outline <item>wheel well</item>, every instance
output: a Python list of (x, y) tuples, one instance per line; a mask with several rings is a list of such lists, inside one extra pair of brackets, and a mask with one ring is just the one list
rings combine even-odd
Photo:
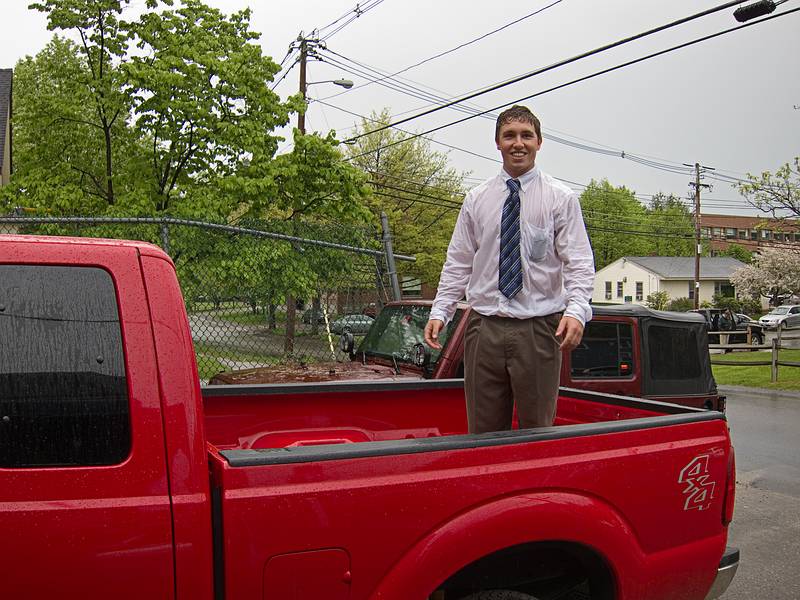
[(507, 589), (523, 592), (541, 598), (557, 598), (573, 589), (581, 589), (592, 600), (611, 600), (614, 596), (614, 583), (610, 568), (604, 559), (592, 549), (576, 543), (551, 541), (528, 543), (506, 548), (485, 556), (462, 568), (439, 586), (440, 596), (447, 600), (456, 599), (478, 591), (496, 589)]

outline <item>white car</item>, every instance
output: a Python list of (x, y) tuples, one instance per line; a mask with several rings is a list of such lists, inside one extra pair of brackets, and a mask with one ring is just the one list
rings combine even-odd
[(770, 312), (759, 319), (759, 322), (765, 329), (788, 328), (800, 326), (800, 305), (782, 305), (777, 307)]

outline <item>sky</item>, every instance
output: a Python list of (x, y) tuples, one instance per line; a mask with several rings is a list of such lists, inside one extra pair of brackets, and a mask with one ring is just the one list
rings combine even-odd
[[(524, 97), (545, 92), (525, 102), (542, 120), (543, 144), (536, 163), (544, 171), (565, 180), (578, 192), (592, 180), (608, 179), (613, 185), (629, 187), (645, 202), (658, 191), (687, 199), (694, 174), (683, 163), (714, 167), (703, 180), (714, 187), (701, 193), (702, 212), (722, 214), (754, 214), (729, 180), (776, 169), (800, 153), (800, 12), (749, 27), (553, 91), (549, 88), (691, 40), (737, 26), (730, 8), (504, 87), (471, 100), (467, 105), (483, 110), (509, 106)], [(297, 35), (318, 32), (328, 49), (320, 53), (326, 61), (308, 63), (310, 98), (306, 128), (322, 132), (336, 130), (341, 140), (349, 136), (360, 117), (385, 108), (398, 120), (432, 108), (431, 94), (450, 100), (722, 4), (721, 0), (534, 0), (523, 2), (362, 0), (360, 17), (354, 18), (355, 0), (297, 0), (293, 1), (205, 0), (226, 13), (251, 8), (251, 29), (260, 33), (263, 52), (280, 64)], [(477, 117), (430, 134), (433, 149), (446, 153), (453, 168), (467, 174), (469, 186), (496, 174), (501, 166), (494, 140), (494, 118)], [(20, 58), (38, 53), (52, 37), (43, 14), (26, 9), (30, 0), (3, 0), (0, 15), (0, 68), (12, 68)], [(420, 133), (468, 116), (449, 107), (399, 126)], [(403, 72), (397, 78), (420, 99), (370, 81), (376, 70), (390, 75), (459, 46), (463, 47)], [(275, 88), (282, 98), (297, 92), (299, 69), (295, 65)], [(352, 79), (355, 87), (347, 92), (325, 80)], [(800, 7), (800, 0), (787, 0), (773, 15)], [(143, 10), (145, 0), (132, 0), (133, 10)], [(573, 143), (564, 145), (550, 135)]]

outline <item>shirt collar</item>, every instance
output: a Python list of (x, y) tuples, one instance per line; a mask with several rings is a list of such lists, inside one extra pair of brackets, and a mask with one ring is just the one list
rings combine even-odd
[[(521, 191), (527, 189), (528, 185), (534, 182), (537, 178), (539, 174), (538, 166), (534, 165), (534, 167), (516, 179), (520, 182)], [(513, 178), (502, 168), (500, 174), (504, 183)]]

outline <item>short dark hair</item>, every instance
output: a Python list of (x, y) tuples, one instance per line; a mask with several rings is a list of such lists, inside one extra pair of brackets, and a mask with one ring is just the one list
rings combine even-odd
[(521, 121), (533, 125), (536, 134), (540, 142), (542, 141), (540, 120), (526, 107), (521, 105), (515, 105), (499, 114), (496, 122), (495, 137), (496, 142), (499, 138), (499, 134), (501, 126), (512, 121)]

